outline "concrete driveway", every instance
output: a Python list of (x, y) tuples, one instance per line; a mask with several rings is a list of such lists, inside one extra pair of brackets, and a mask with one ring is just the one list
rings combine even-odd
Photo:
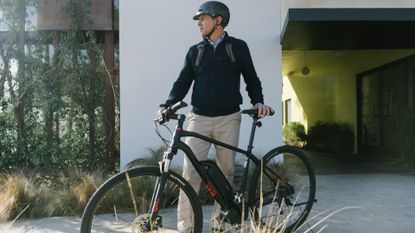
[[(309, 227), (331, 214), (335, 214), (315, 228), (314, 233), (323, 227), (326, 228), (321, 232), (368, 233), (411, 233), (415, 232), (415, 169), (405, 168), (405, 164), (395, 161), (371, 162), (343, 162), (319, 155), (310, 153), (314, 165), (317, 173), (317, 191), (316, 195), (318, 202), (313, 207), (308, 226)], [(307, 231), (304, 228), (301, 232)]]
[[(415, 169), (405, 168), (401, 163), (392, 161), (386, 162), (344, 162), (314, 153), (309, 153), (317, 173), (317, 196), (318, 202), (314, 204), (311, 215), (308, 219), (308, 224), (298, 232), (314, 232), (347, 233), (415, 233)], [(79, 232), (80, 219), (76, 217), (56, 217), (37, 220), (22, 220), (12, 224), (6, 223), (0, 224), (0, 232), (15, 233), (28, 232), (32, 233), (43, 232), (66, 233)], [(324, 219), (324, 221), (310, 231), (309, 228)], [(325, 219), (330, 214), (335, 215)]]

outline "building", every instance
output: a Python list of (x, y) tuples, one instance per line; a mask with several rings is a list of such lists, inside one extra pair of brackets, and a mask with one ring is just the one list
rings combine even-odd
[[(278, 111), (275, 117), (266, 120), (256, 139), (256, 153), (260, 154), (282, 143), (282, 122), (298, 121), (309, 127), (318, 121), (346, 122), (352, 125), (356, 136), (355, 151), (386, 151), (394, 148), (398, 139), (391, 139), (396, 134), (397, 122), (403, 122), (414, 110), (414, 66), (413, 57), (415, 36), (411, 29), (415, 24), (415, 2), (402, 0), (390, 1), (365, 1), (349, 0), (343, 1), (269, 0), (258, 2), (245, 0), (239, 1), (225, 0), (231, 11), (230, 25), (227, 29), (230, 34), (244, 39), (248, 42), (258, 75), (262, 80), (267, 103), (278, 109), (285, 109), (282, 114)], [(146, 153), (146, 148), (160, 146), (161, 142), (154, 133), (152, 121), (160, 103), (164, 101), (182, 65), (186, 51), (192, 45), (201, 40), (196, 24), (191, 17), (203, 1), (192, 1), (180, 0), (174, 1), (161, 0), (157, 1), (120, 1), (121, 105), (121, 167), (133, 159)], [(240, 146), (245, 147), (249, 129), (248, 120), (243, 118)], [(249, 108), (248, 99), (245, 95), (243, 108)], [(300, 72), (305, 65), (310, 72)]]
[[(361, 156), (370, 155), (400, 157), (408, 145), (410, 134), (407, 129), (415, 126), (411, 123), (414, 119), (414, 84), (415, 74), (414, 45), (415, 34), (411, 30), (415, 25), (415, 3), (406, 1), (283, 1), (285, 23), (282, 32), (282, 59), (284, 122), (295, 121), (303, 123), (308, 129), (318, 121), (327, 122), (344, 122), (350, 124), (355, 134), (355, 145), (354, 152)], [(307, 67), (309, 72), (302, 72), (303, 67)]]

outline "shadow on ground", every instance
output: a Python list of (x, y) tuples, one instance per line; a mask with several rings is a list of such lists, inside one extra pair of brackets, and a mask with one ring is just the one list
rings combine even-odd
[(325, 153), (310, 151), (306, 151), (307, 156), (308, 155), (312, 162), (316, 172), (316, 174), (354, 174), (377, 173), (410, 173), (415, 174), (415, 168), (405, 161), (401, 159), (397, 158), (380, 157), (365, 155), (336, 155)]

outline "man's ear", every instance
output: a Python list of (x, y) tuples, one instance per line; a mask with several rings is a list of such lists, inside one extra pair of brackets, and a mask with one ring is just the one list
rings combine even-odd
[(223, 18), (221, 17), (223, 16), (218, 16), (216, 17), (217, 21), (216, 19), (216, 24), (217, 26), (222, 25)]

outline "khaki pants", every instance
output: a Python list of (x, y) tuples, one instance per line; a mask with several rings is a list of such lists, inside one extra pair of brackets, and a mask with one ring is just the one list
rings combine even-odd
[[(239, 112), (229, 115), (214, 117), (208, 117), (199, 115), (192, 113), (188, 113), (188, 131), (196, 132), (200, 134), (226, 143), (232, 145), (237, 146), (239, 138), (239, 133), (241, 118), (241, 114)], [(234, 169), (235, 152), (220, 146), (215, 145), (216, 153), (216, 162), (221, 171), (227, 178), (232, 185)], [(193, 218), (191, 208), (185, 195), (179, 194), (178, 217), (178, 227), (179, 231), (185, 231), (194, 224), (189, 221)], [(186, 137), (186, 143), (191, 149), (199, 161), (207, 159), (211, 143), (192, 137)], [(182, 176), (191, 184), (196, 193), (199, 193), (201, 181), (200, 177), (189, 160), (185, 156)], [(216, 202), (215, 203), (212, 220), (212, 227), (218, 228), (220, 223), (218, 224), (218, 217), (220, 208)]]

